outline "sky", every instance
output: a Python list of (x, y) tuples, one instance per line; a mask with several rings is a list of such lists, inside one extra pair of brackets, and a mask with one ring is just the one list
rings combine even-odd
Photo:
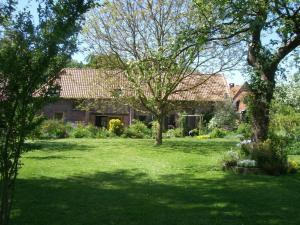
[[(242, 84), (247, 80), (246, 75), (239, 71), (226, 71), (228, 72), (224, 72), (225, 77), (226, 77), (228, 83)], [(19, 2), (18, 9), (22, 9), (25, 7), (27, 7), (31, 12), (33, 16), (35, 21), (38, 21), (37, 10), (37, 4), (35, 0), (19, 0)], [(82, 49), (82, 45), (83, 44), (79, 45), (79, 51), (72, 56), (73, 59), (78, 61), (81, 62), (85, 62), (86, 60), (86, 53), (84, 53)], [(296, 70), (296, 68), (292, 68), (290, 71), (290, 73), (294, 73)]]

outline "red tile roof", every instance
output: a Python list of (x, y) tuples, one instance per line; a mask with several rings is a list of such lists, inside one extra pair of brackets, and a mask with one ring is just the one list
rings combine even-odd
[[(115, 71), (106, 71), (94, 69), (88, 69), (66, 68), (61, 71), (60, 79), (61, 91), (60, 96), (67, 99), (70, 98), (75, 99), (91, 98), (108, 99), (113, 97), (111, 93), (115, 90), (122, 89), (124, 95), (132, 95), (133, 91), (129, 88), (129, 83), (126, 77), (121, 72)], [(193, 74), (193, 75), (183, 80), (176, 90), (178, 91), (169, 97), (170, 100), (202, 101), (224, 101), (226, 97), (230, 95), (227, 83), (223, 75), (211, 75)]]

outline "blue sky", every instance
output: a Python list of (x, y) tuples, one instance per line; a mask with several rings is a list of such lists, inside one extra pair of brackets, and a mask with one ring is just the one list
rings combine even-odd
[[(242, 84), (243, 83), (247, 80), (245, 75), (238, 71), (228, 71), (230, 72), (225, 72), (225, 75), (227, 79), (228, 83)], [(22, 8), (27, 7), (31, 11), (33, 16), (36, 21), (38, 20), (37, 13), (37, 4), (35, 0), (19, 0), (19, 3), (18, 8), (20, 9), (24, 9)], [(72, 56), (72, 58), (80, 62), (84, 62), (86, 58), (86, 54), (80, 49), (81, 45), (80, 47), (79, 45), (79, 51)], [(290, 68), (290, 73), (294, 73), (296, 70), (296, 68), (292, 68), (291, 70)]]

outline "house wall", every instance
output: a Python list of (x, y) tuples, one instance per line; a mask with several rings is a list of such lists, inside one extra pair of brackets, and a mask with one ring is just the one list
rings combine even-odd
[(239, 114), (240, 113), (246, 110), (247, 109), (247, 105), (245, 103), (245, 97), (249, 95), (249, 93), (245, 91), (242, 92), (236, 96), (235, 97), (233, 100), (233, 103), (236, 108), (236, 110)]
[(46, 106), (42, 109), (42, 113), (46, 118), (51, 119), (55, 119), (55, 114), (58, 113), (63, 113), (63, 120), (66, 121), (75, 123), (76, 122), (85, 122), (86, 117), (86, 113), (84, 111), (78, 110), (73, 108), (73, 101), (71, 100), (59, 100), (58, 102), (52, 103)]
[(128, 110), (127, 110), (123, 107), (124, 110), (118, 110), (120, 111), (114, 113), (112, 109), (110, 108), (106, 108), (101, 112), (91, 111), (87, 112), (82, 110), (80, 110), (74, 107), (74, 100), (70, 99), (66, 99), (64, 100), (59, 100), (58, 102), (52, 103), (44, 107), (41, 111), (41, 112), (46, 118), (51, 119), (55, 119), (57, 113), (63, 113), (63, 117), (62, 119), (67, 122), (78, 123), (78, 122), (82, 122), (87, 124), (90, 123), (94, 125), (96, 120), (96, 116), (103, 116), (108, 118), (108, 120), (114, 118), (120, 118), (126, 127), (130, 124), (130, 116)]
[[(42, 109), (42, 113), (49, 119), (55, 119), (55, 113), (63, 113), (63, 120), (67, 122), (77, 123), (78, 122), (83, 122), (87, 124), (89, 123), (95, 125), (96, 123), (96, 117), (106, 117), (108, 121), (113, 118), (120, 118), (125, 126), (129, 126), (134, 119), (139, 120), (143, 118), (144, 122), (148, 123), (150, 126), (150, 121), (152, 121), (152, 116), (148, 114), (144, 113), (138, 112), (124, 105), (120, 106), (116, 105), (108, 104), (98, 111), (88, 111), (78, 110), (75, 106), (75, 100), (69, 99), (62, 99), (55, 103), (50, 104), (46, 106)], [(192, 104), (188, 107), (184, 107), (180, 109), (181, 112), (185, 111), (188, 115), (203, 114), (213, 110), (214, 103), (210, 103), (200, 104)], [(164, 129), (174, 128), (178, 126), (177, 122), (179, 115), (178, 111), (173, 111), (166, 115), (164, 125)], [(193, 129), (197, 127), (199, 118), (193, 117), (188, 117), (187, 120), (188, 128)]]

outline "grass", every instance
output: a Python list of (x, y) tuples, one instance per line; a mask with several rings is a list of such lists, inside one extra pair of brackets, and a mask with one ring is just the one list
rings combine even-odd
[[(184, 139), (169, 139), (160, 147), (153, 147), (153, 140), (109, 139), (69, 139), (50, 141), (39, 141), (33, 144), (34, 150), (25, 154), (22, 161), (24, 164), (18, 177), (12, 219), (12, 225), (162, 225), (259, 225), (300, 224), (300, 178), (299, 174), (274, 177), (261, 175), (243, 176), (224, 172), (220, 169), (219, 162), (223, 152), (228, 150), (237, 143), (233, 140), (220, 139), (208, 140), (198, 140), (190, 138)], [(300, 161), (300, 156), (293, 156), (294, 160)]]

